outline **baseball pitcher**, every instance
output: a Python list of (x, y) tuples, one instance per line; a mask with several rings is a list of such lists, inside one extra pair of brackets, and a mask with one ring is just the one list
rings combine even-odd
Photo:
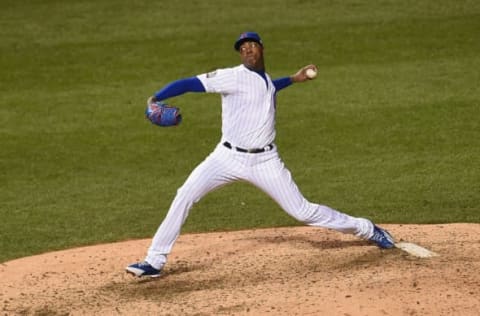
[(221, 139), (211, 154), (193, 170), (183, 185), (179, 188), (166, 216), (154, 236), (144, 261), (132, 264), (126, 268), (127, 272), (139, 277), (159, 277), (162, 270), (193, 204), (199, 202), (207, 193), (231, 182), (242, 180), (250, 183), (263, 191), (279, 204), (284, 211), (299, 221), (311, 226), (331, 229), (344, 233), (352, 234), (372, 242), (381, 248), (392, 248), (395, 244), (390, 234), (367, 219), (353, 217), (335, 210), (327, 206), (308, 201), (300, 191), (278, 153), (275, 143), (275, 128), (276, 96), (279, 91), (296, 83), (306, 82), (316, 77), (317, 69), (316, 65), (308, 65), (300, 69), (293, 75), (272, 80), (265, 70), (264, 55), (264, 45), (259, 35), (254, 32), (245, 32), (240, 35), (234, 44), (235, 50), (239, 53), (241, 64), (231, 68), (226, 68), (175, 81), (165, 86), (148, 100), (146, 115), (154, 124), (165, 126), (178, 125), (181, 121), (181, 115), (178, 108), (171, 107), (164, 103), (167, 99), (190, 92), (220, 93), (222, 104), (222, 134)]

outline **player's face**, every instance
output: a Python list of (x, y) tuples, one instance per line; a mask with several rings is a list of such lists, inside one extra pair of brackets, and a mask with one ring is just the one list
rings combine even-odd
[(258, 70), (264, 70), (263, 51), (263, 47), (259, 43), (252, 41), (246, 41), (240, 46), (239, 50), (242, 63), (249, 69)]

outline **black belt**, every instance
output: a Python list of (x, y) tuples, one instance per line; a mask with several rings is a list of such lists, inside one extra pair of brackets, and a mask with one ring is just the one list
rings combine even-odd
[(270, 144), (264, 147), (265, 148), (260, 148), (246, 149), (238, 147), (234, 147), (227, 141), (223, 143), (224, 146), (230, 149), (233, 149), (240, 152), (247, 153), (260, 153), (273, 149), (273, 144)]

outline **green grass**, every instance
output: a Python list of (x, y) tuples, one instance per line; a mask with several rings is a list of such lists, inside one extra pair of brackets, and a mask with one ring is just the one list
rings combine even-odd
[[(321, 68), (318, 80), (288, 88), (278, 95), (277, 142), (282, 156), (306, 198), (355, 215), (368, 217), (377, 222), (409, 223), (480, 222), (480, 123), (480, 2), (463, 0), (377, 1), (232, 1), (67, 1), (1, 1), (0, 6), (0, 236), (0, 262), (36, 253), (80, 245), (153, 236), (178, 188), (192, 170), (213, 149), (220, 137), (220, 96), (189, 94), (170, 100), (183, 109), (184, 121), (178, 128), (164, 129), (151, 126), (143, 117), (145, 98), (172, 80), (240, 63), (232, 44), (240, 32), (254, 29), (265, 39), (267, 68), (273, 77), (288, 75), (307, 63), (315, 63)], [(225, 230), (298, 224), (260, 191), (244, 183), (236, 183), (210, 194), (193, 208), (183, 232)]]

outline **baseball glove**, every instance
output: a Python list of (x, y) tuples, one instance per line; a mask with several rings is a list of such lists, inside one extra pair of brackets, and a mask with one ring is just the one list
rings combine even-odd
[(182, 119), (181, 113), (179, 108), (160, 102), (155, 102), (148, 104), (147, 108), (145, 112), (146, 118), (150, 120), (154, 124), (160, 126), (166, 127), (171, 126), (175, 126), (181, 123)]

